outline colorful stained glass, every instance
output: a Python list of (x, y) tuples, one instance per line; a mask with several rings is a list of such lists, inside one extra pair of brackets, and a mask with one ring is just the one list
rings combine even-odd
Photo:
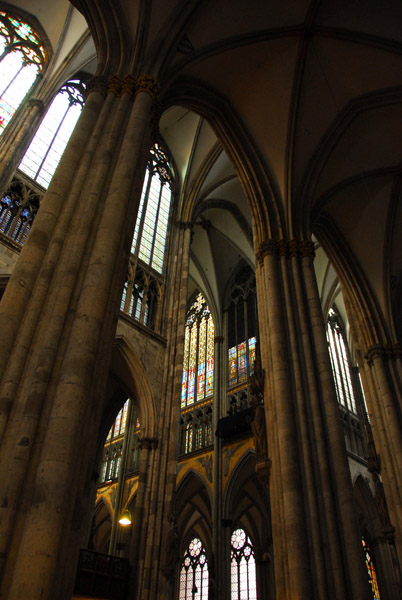
[(245, 381), (247, 378), (247, 346), (246, 342), (242, 342), (242, 343), (238, 345), (238, 381), (241, 382)]
[(248, 345), (249, 365), (249, 374), (252, 375), (254, 371), (255, 356), (256, 350), (256, 337), (253, 337), (248, 340)]
[(198, 294), (195, 300), (188, 311), (185, 332), (181, 404), (182, 409), (188, 405), (201, 400), (213, 394), (214, 342), (214, 324), (208, 307), (202, 294)]
[(128, 412), (128, 408), (129, 400), (127, 400), (124, 405), (122, 411), (121, 421), (120, 428), (120, 432), (119, 430), (120, 435), (124, 433), (125, 432), (127, 417)]
[(237, 383), (237, 346), (234, 346), (228, 350), (229, 364), (229, 385), (233, 385), (233, 384)]
[(373, 596), (373, 600), (380, 600), (380, 595), (378, 585), (376, 572), (374, 564), (372, 558), (370, 549), (364, 537), (362, 537), (362, 543), (365, 554), (365, 559), (368, 575), (369, 581), (372, 591)]

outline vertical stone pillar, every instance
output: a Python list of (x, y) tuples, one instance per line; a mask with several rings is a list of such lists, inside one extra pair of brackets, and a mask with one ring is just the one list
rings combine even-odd
[(276, 594), (283, 599), (342, 598), (367, 600), (370, 596), (356, 518), (354, 513), (352, 489), (339, 413), (325, 336), (325, 328), (313, 268), (312, 245), (282, 240), (276, 243), (270, 241), (262, 244), (257, 255), (258, 262), (257, 277), (262, 364), (267, 375), (264, 393), (269, 454), (272, 461), (270, 484)]
[(402, 554), (402, 509), (401, 505), (402, 491), (402, 445), (401, 400), (399, 392), (399, 386), (394, 384), (391, 371), (393, 366), (393, 362), (399, 360), (399, 344), (394, 347), (384, 346), (378, 344), (370, 347), (365, 356), (367, 363), (368, 374), (372, 383), (370, 396), (368, 400), (373, 413), (372, 431), (376, 447), (381, 459), (381, 472), (384, 479), (385, 491), (390, 500), (388, 504), (392, 524), (395, 528), (395, 542), (400, 562)]
[(149, 517), (146, 526), (146, 539), (141, 549), (142, 561), (138, 569), (137, 596), (144, 600), (165, 599), (174, 588), (174, 578), (179, 558), (177, 547), (172, 542), (172, 536), (175, 537), (175, 517), (176, 513), (175, 494), (179, 445), (180, 404), (184, 345), (184, 329), (187, 307), (187, 294), (191, 231), (191, 223), (179, 221), (174, 229), (172, 244), (171, 259), (168, 265), (168, 276), (165, 283), (166, 297), (164, 333), (167, 339), (165, 361), (162, 367), (164, 373), (163, 392), (156, 432), (160, 442), (152, 476), (148, 512)]
[[(78, 490), (74, 473), (93, 450), (86, 445), (85, 420), (100, 418), (99, 399), (106, 381), (118, 309), (118, 298), (123, 284), (129, 240), (133, 230), (139, 198), (133, 202), (132, 193), (145, 148), (149, 150), (152, 110), (157, 84), (152, 77), (144, 76), (135, 80), (129, 75), (116, 88), (115, 81), (105, 102), (112, 108), (106, 138), (96, 152), (107, 118), (102, 123), (96, 118), (92, 119), (92, 131), (85, 131), (91, 151), (87, 155), (77, 146), (81, 129), (73, 139), (73, 150), (68, 146), (47, 197), (63, 200), (62, 189), (68, 199), (65, 210), (55, 211), (50, 199), (40, 210), (30, 237), (32, 255), (27, 251), (20, 259), (20, 273), (26, 263), (31, 287), (26, 299), (31, 304), (43, 295), (48, 318), (42, 316), (26, 337), (27, 347), (20, 346), (29, 358), (13, 401), (13, 419), (9, 419), (11, 429), (15, 426), (15, 416), (25, 415), (24, 426), (30, 428), (33, 435), (20, 437), (21, 429), (7, 436), (7, 448), (12, 454), (26, 452), (21, 469), (14, 458), (1, 480), (14, 489), (14, 502), (8, 511), (16, 516), (10, 542), (5, 544), (7, 562), (2, 584), (2, 598), (9, 600), (24, 597), (33, 599), (68, 598), (71, 593), (71, 583), (57, 580), (64, 547), (74, 534), (69, 527)], [(10, 329), (10, 337), (26, 334), (27, 327), (15, 320), (16, 332)], [(91, 119), (84, 116), (83, 124), (88, 126)], [(64, 228), (66, 236), (57, 237)], [(18, 363), (13, 355), (9, 362)], [(99, 102), (96, 117), (100, 115)]]
[(276, 591), (279, 598), (311, 598), (313, 583), (305, 550), (305, 543), (308, 535), (305, 525), (305, 510), (299, 460), (298, 432), (296, 428), (292, 369), (289, 360), (287, 321), (286, 308), (276, 244), (269, 242), (261, 247), (257, 257), (262, 271), (258, 279), (262, 303), (259, 301), (259, 320), (264, 331), (261, 343), (261, 353), (262, 365), (267, 375), (267, 384), (268, 388), (264, 394), (267, 423), (267, 433), (272, 461), (271, 482), (272, 511), (275, 516), (272, 524), (274, 551)]
[(225, 361), (223, 353), (224, 345), (224, 338), (221, 336), (216, 336), (214, 340), (214, 355), (215, 359), (214, 380), (214, 393), (213, 422), (212, 426), (214, 439), (213, 468), (213, 492), (212, 523), (213, 546), (214, 568), (214, 599), (224, 598), (224, 553), (227, 552), (227, 548), (223, 547), (222, 540), (223, 535), (222, 520), (222, 467), (221, 438), (215, 435), (218, 424), (218, 420), (223, 416), (221, 409), (224, 400), (223, 396), (226, 388), (224, 377), (225, 370), (223, 367)]

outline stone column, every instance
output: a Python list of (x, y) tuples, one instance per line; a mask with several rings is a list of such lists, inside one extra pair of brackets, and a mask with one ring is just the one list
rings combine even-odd
[(270, 485), (276, 595), (283, 599), (342, 598), (367, 600), (370, 596), (357, 523), (353, 509), (353, 499), (339, 410), (337, 403), (325, 335), (325, 328), (313, 268), (311, 245), (282, 239), (278, 244), (271, 241), (262, 244), (258, 253), (257, 283), (262, 365), (265, 370), (266, 380), (264, 393), (269, 454), (272, 461)]
[(222, 537), (223, 533), (222, 522), (222, 469), (221, 438), (215, 435), (218, 425), (218, 421), (223, 415), (221, 411), (225, 397), (226, 387), (224, 377), (225, 370), (223, 366), (225, 363), (223, 351), (224, 347), (224, 338), (221, 336), (216, 336), (214, 340), (214, 357), (215, 362), (214, 375), (214, 391), (213, 422), (212, 426), (213, 432), (214, 447), (213, 458), (214, 462), (213, 469), (213, 492), (212, 523), (213, 545), (214, 567), (214, 598), (223, 600), (225, 594), (223, 585), (224, 565), (224, 559), (223, 554), (228, 549), (222, 547)]
[[(22, 374), (20, 384), (16, 386), (9, 423), (12, 433), (5, 438), (10, 466), (1, 472), (6, 489), (2, 499), (8, 499), (7, 484), (13, 491), (14, 504), (8, 506), (8, 514), (15, 515), (10, 541), (3, 535), (7, 562), (2, 585), (3, 599), (8, 600), (24, 597), (46, 600), (54, 597), (69, 598), (71, 583), (57, 580), (63, 547), (74, 533), (68, 527), (78, 491), (74, 472), (93, 449), (86, 446), (85, 421), (94, 414), (99, 418), (99, 402), (106, 380), (118, 310), (118, 300), (127, 266), (130, 239), (134, 226), (139, 197), (133, 202), (132, 193), (144, 152), (150, 145), (150, 127), (156, 84), (154, 78), (145, 76), (135, 80), (130, 76), (119, 81), (113, 80), (105, 104), (110, 110), (109, 119), (98, 109), (95, 118), (84, 117), (85, 128), (92, 124), (92, 132), (86, 131), (88, 152), (77, 146), (81, 134), (75, 134), (72, 151), (69, 145), (49, 189), (48, 200), (39, 212), (30, 236), (31, 252), (22, 253), (18, 264), (30, 282), (27, 319), (31, 317), (31, 308), (38, 308), (40, 318), (32, 330), (14, 314), (15, 333), (10, 327), (9, 337), (25, 336), (19, 347), (29, 358), (24, 370), (14, 355), (10, 355), (9, 366)], [(64, 196), (68, 199), (62, 211), (55, 211), (51, 197), (63, 205)], [(19, 452), (24, 455), (21, 468), (17, 460)], [(43, 297), (41, 312), (37, 302)], [(17, 416), (21, 425), (15, 430)], [(20, 435), (29, 428), (30, 435)]]
[(377, 344), (370, 347), (365, 356), (367, 363), (366, 369), (372, 383), (370, 395), (368, 401), (373, 414), (372, 431), (376, 447), (381, 459), (381, 471), (384, 481), (385, 492), (389, 500), (388, 506), (392, 524), (395, 528), (395, 542), (400, 562), (402, 554), (402, 510), (401, 506), (402, 490), (402, 453), (401, 400), (398, 386), (394, 385), (392, 374), (393, 362), (398, 361), (400, 351), (399, 344), (393, 347)]
[(178, 221), (175, 225), (172, 243), (171, 260), (167, 266), (165, 318), (163, 334), (167, 337), (165, 361), (162, 367), (164, 373), (163, 392), (156, 432), (160, 442), (155, 468), (152, 474), (148, 519), (146, 525), (146, 536), (142, 549), (143, 563), (139, 565), (137, 595), (143, 600), (166, 599), (174, 586), (174, 579), (179, 558), (177, 549), (171, 540), (175, 539), (176, 515), (175, 493), (177, 474), (177, 461), (179, 449), (179, 429), (184, 340), (184, 329), (187, 307), (187, 293), (191, 230), (191, 223)]

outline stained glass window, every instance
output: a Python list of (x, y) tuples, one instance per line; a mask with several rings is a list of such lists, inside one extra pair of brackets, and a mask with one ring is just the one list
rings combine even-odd
[(18, 107), (35, 81), (37, 74), (43, 71), (47, 59), (45, 49), (38, 35), (28, 23), (23, 21), (17, 17), (0, 10), (0, 135), (2, 134)]
[(256, 568), (255, 557), (252, 542), (244, 530), (239, 528), (232, 532), (231, 541), (231, 600), (257, 600)]
[(180, 569), (179, 596), (179, 600), (208, 600), (209, 577), (208, 568), (208, 564), (205, 550), (200, 539), (195, 536), (190, 542), (184, 554)]
[(84, 102), (85, 85), (80, 79), (72, 79), (62, 86), (49, 108), (40, 126), (18, 168), (41, 185), (47, 188), (56, 169), (81, 112)]
[(370, 548), (367, 542), (363, 536), (362, 539), (362, 543), (365, 554), (365, 560), (368, 573), (369, 582), (370, 584), (373, 596), (373, 600), (380, 600), (380, 595), (378, 585), (376, 572), (374, 564), (372, 557), (372, 553)]
[(125, 430), (127, 415), (128, 411), (129, 399), (127, 399), (123, 407), (119, 412), (116, 418), (114, 423), (110, 429), (107, 437), (107, 441), (111, 440), (124, 434)]
[(144, 181), (133, 239), (131, 252), (139, 257), (138, 258), (161, 274), (163, 268), (166, 239), (172, 192), (172, 178), (171, 169), (166, 154), (156, 143), (151, 150)]
[(356, 398), (352, 381), (351, 368), (348, 349), (340, 321), (335, 311), (332, 307), (329, 312), (327, 324), (327, 337), (332, 368), (338, 400), (338, 402), (352, 412), (357, 414)]
[(188, 311), (185, 329), (184, 353), (181, 403), (181, 407), (183, 408), (213, 395), (214, 369), (214, 326), (212, 316), (204, 298), (200, 292)]
[(228, 310), (228, 384), (231, 386), (246, 382), (254, 371), (257, 322), (255, 283), (255, 277), (251, 268), (248, 266), (241, 270), (235, 280), (229, 301)]

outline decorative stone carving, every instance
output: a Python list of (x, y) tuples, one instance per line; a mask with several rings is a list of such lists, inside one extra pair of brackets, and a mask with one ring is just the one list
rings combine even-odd
[(154, 101), (157, 101), (160, 91), (160, 85), (157, 79), (151, 75), (142, 74), (138, 77), (137, 82), (137, 93), (143, 91), (148, 92), (153, 97)]

